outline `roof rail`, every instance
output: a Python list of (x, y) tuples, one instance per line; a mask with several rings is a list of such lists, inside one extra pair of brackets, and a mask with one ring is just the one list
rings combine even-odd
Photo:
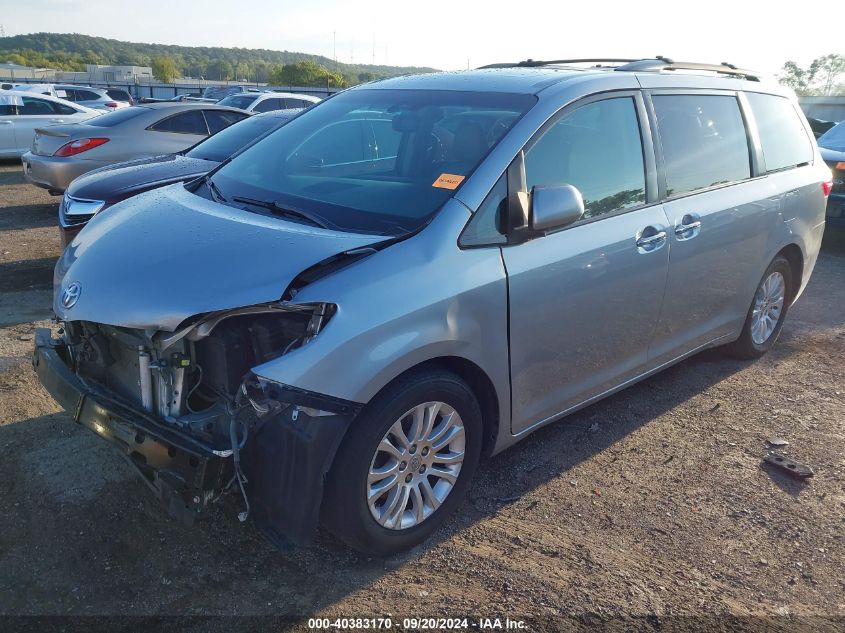
[(620, 64), (610, 67), (614, 70), (634, 72), (651, 72), (685, 70), (704, 71), (744, 78), (751, 81), (761, 81), (760, 73), (754, 71), (738, 68), (734, 65), (726, 62), (719, 64), (710, 64), (691, 62), (679, 62), (663, 56), (657, 56), (653, 58), (637, 59), (611, 58), (592, 58), (549, 60), (536, 60), (530, 59), (514, 63), (499, 63), (482, 66), (483, 69), (517, 67), (540, 67), (544, 66), (591, 63), (596, 67), (603, 67), (602, 64)]
[(691, 62), (678, 62), (662, 56), (658, 56), (652, 59), (636, 60), (614, 68), (618, 71), (635, 71), (635, 72), (688, 70), (712, 72), (744, 78), (751, 81), (761, 81), (760, 72), (737, 68), (735, 65), (725, 62), (718, 64), (711, 64)]
[(539, 67), (548, 65), (590, 63), (602, 64), (603, 63), (629, 63), (638, 61), (638, 60), (626, 58), (582, 58), (580, 59), (542, 60), (538, 60), (528, 59), (523, 61), (511, 63), (499, 63), (482, 66), (481, 69), (516, 67)]

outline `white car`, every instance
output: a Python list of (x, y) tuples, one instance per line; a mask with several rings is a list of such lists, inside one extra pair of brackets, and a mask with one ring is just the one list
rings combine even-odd
[(320, 102), (320, 98), (309, 95), (281, 92), (245, 92), (228, 96), (217, 102), (218, 105), (238, 108), (245, 111), (258, 113), (279, 110), (297, 110), (306, 108)]
[(102, 112), (47, 95), (18, 91), (3, 91), (0, 95), (0, 157), (19, 157), (29, 150), (35, 134), (35, 129), (57, 124), (78, 123), (102, 114)]

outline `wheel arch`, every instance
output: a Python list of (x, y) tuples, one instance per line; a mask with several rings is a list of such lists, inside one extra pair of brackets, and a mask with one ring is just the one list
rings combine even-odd
[(501, 419), (498, 395), (494, 383), (485, 371), (473, 361), (457, 356), (440, 356), (426, 360), (406, 369), (381, 388), (378, 393), (383, 392), (396, 382), (405, 378), (411, 374), (428, 369), (441, 369), (455, 374), (467, 383), (475, 396), (481, 410), (484, 435), (482, 447), (482, 456), (489, 456), (492, 452), (499, 434)]
[(783, 256), (789, 262), (793, 278), (790, 300), (790, 304), (796, 299), (803, 280), (804, 258), (801, 248), (796, 243), (791, 243), (781, 249), (776, 256)]

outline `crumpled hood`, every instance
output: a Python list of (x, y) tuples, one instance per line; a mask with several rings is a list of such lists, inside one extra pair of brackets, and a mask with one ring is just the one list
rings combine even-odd
[[(97, 215), (69, 245), (55, 267), (54, 313), (62, 320), (82, 320), (127, 327), (173, 331), (184, 319), (202, 313), (279, 300), (290, 282), (305, 269), (333, 255), (388, 239), (384, 236), (353, 234), (320, 229), (219, 204), (188, 192), (180, 183), (137, 195), (112, 207), (109, 213)], [(79, 296), (71, 308), (62, 304), (62, 292), (74, 283)]]
[(142, 191), (166, 184), (185, 180), (208, 172), (219, 164), (217, 162), (194, 158), (190, 158), (177, 154), (150, 157), (105, 166), (82, 175), (74, 180), (66, 190), (67, 194), (72, 197), (89, 200), (104, 200), (108, 202), (115, 202)]

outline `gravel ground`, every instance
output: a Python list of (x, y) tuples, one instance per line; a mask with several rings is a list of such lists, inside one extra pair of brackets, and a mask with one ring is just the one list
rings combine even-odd
[[(241, 525), (221, 512), (198, 526), (186, 527), (168, 519), (122, 459), (98, 437), (74, 425), (38, 385), (29, 364), (32, 329), (49, 319), (52, 266), (59, 252), (55, 216), (57, 199), (22, 182), (18, 163), (0, 164), (0, 517), (0, 615), (190, 615), (319, 616), (506, 616), (530, 619), (535, 629), (637, 616), (646, 628), (715, 626), (717, 616), (767, 617), (771, 630), (840, 630), (845, 616), (845, 288), (845, 234), (830, 231), (810, 286), (791, 312), (778, 344), (768, 356), (754, 363), (726, 360), (715, 350), (706, 352), (541, 431), (481, 466), (463, 509), (435, 539), (407, 554), (381, 561), (353, 554), (325, 535), (312, 548), (281, 552), (264, 543), (251, 525)], [(768, 437), (787, 439), (786, 454), (815, 468), (816, 475), (805, 485), (760, 467)], [(213, 630), (218, 619), (199, 623), (197, 630)]]

